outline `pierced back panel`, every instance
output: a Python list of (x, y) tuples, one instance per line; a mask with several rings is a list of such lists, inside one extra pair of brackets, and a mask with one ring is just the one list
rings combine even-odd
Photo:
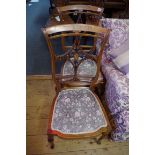
[[(80, 83), (81, 82), (89, 83), (89, 86), (93, 86), (96, 82), (98, 78), (100, 69), (100, 65), (102, 53), (108, 39), (109, 34), (110, 30), (100, 27), (91, 25), (81, 24), (69, 24), (65, 25), (61, 25), (50, 27), (44, 28), (42, 29), (47, 42), (48, 46), (51, 56), (51, 63), (53, 79), (55, 80), (56, 84), (64, 83), (69, 82), (75, 82), (78, 84), (75, 86), (81, 86)], [(73, 37), (72, 44), (71, 46), (66, 46), (66, 52), (61, 54), (57, 54), (56, 50), (54, 48), (53, 40), (64, 37), (63, 38), (65, 39), (65, 37)], [(96, 73), (93, 77), (88, 75), (79, 75), (78, 73), (78, 69), (79, 69), (81, 64), (86, 60), (91, 61), (96, 64)], [(61, 61), (64, 65), (66, 62), (70, 62), (74, 69), (74, 71), (72, 75), (63, 75), (61, 73), (58, 77), (56, 74), (56, 63), (57, 61)], [(97, 55), (96, 51), (96, 46), (93, 41), (92, 45), (87, 45), (82, 39), (86, 37), (90, 37), (96, 40), (97, 37), (101, 38), (102, 42), (101, 44), (101, 48)], [(87, 80), (91, 78), (91, 80)]]

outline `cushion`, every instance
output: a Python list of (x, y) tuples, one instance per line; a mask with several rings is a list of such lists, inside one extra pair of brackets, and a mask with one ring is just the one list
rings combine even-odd
[(126, 109), (114, 115), (113, 116), (114, 121), (116, 125), (116, 129), (111, 133), (111, 138), (115, 141), (128, 141), (129, 139), (129, 110), (126, 110)]
[[(101, 20), (101, 25), (104, 27), (108, 28), (112, 30), (110, 33), (109, 40), (109, 45), (105, 52), (105, 55), (107, 59), (113, 62), (114, 62), (115, 65), (122, 73), (127, 74), (128, 74), (129, 70), (129, 34), (129, 20), (127, 19), (115, 19), (105, 18)], [(101, 61), (104, 62), (106, 61)]]
[(129, 72), (129, 51), (127, 51), (123, 53), (118, 56), (114, 59), (112, 60), (113, 62), (120, 71), (126, 74)]
[[(95, 61), (94, 61), (90, 59), (85, 59), (87, 60), (82, 61), (79, 66), (77, 70), (77, 74), (80, 75), (85, 75), (94, 77), (96, 75), (97, 67)], [(64, 65), (62, 73), (64, 74), (62, 75), (74, 75), (74, 68), (71, 62), (70, 61), (66, 61)]]
[(126, 41), (117, 48), (114, 48), (109, 51), (107, 51), (108, 53), (111, 57), (111, 58), (115, 58), (120, 55), (124, 53), (124, 52), (129, 50), (129, 40), (127, 39)]
[(74, 68), (71, 62), (69, 60), (65, 62), (63, 67), (62, 74), (65, 75), (74, 75)]
[[(82, 61), (78, 68), (77, 73), (77, 75), (90, 76), (95, 77), (97, 69), (97, 67), (95, 61), (94, 61), (90, 59), (85, 59), (87, 60)], [(62, 74), (65, 75), (74, 75), (74, 69), (72, 64), (69, 60), (67, 61), (66, 61), (62, 70)], [(99, 74), (98, 81), (103, 81), (103, 76), (101, 72)], [(81, 80), (82, 82), (82, 78), (78, 78)], [(91, 79), (89, 80), (88, 78), (88, 81), (91, 81)], [(69, 81), (69, 78), (68, 79)]]
[(108, 28), (112, 30), (110, 33), (109, 39), (110, 49), (115, 49), (122, 45), (127, 39), (128, 41), (129, 35), (129, 20), (127, 19), (115, 19), (109, 18), (105, 18), (101, 20), (101, 23), (102, 27)]
[(102, 65), (102, 69), (107, 80), (106, 82), (105, 95), (106, 102), (110, 111), (112, 117), (116, 126), (116, 128), (113, 132), (112, 130), (111, 136), (112, 140), (119, 141), (125, 141), (129, 139), (129, 80), (125, 75), (115, 68), (114, 68), (113, 64), (110, 63), (103, 66)]
[(107, 127), (107, 122), (106, 120), (100, 104), (98, 100), (94, 94), (93, 95), (92, 91), (87, 88), (77, 88), (75, 89), (69, 89), (63, 90), (59, 93), (54, 105), (52, 117), (51, 126), (51, 130), (56, 133), (65, 134), (78, 134), (91, 133), (95, 132), (104, 127)]
[(82, 61), (78, 68), (77, 73), (79, 75), (86, 75), (84, 76), (88, 75), (89, 76), (93, 76), (93, 78), (96, 74), (97, 68), (95, 61), (91, 60), (92, 59), (89, 59)]
[[(108, 60), (111, 60), (111, 57), (115, 57), (124, 49), (128, 48), (129, 31), (129, 20), (127, 19), (118, 19), (108, 18), (104, 18), (100, 20), (100, 26), (113, 30), (110, 32), (109, 39), (109, 45), (107, 45), (105, 50), (105, 54), (104, 54)], [(101, 41), (99, 38), (97, 41), (97, 48), (99, 51), (100, 47)], [(117, 49), (121, 46), (123, 46), (124, 43), (124, 47), (121, 47), (123, 49)]]

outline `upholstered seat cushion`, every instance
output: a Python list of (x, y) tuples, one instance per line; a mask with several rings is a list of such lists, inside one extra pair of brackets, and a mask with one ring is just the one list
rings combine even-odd
[(104, 127), (107, 127), (107, 122), (105, 118), (104, 114), (98, 99), (96, 97), (92, 92), (92, 91), (87, 88), (78, 88), (74, 89), (69, 89), (63, 90), (59, 93), (54, 105), (53, 108), (52, 116), (50, 125), (51, 129), (54, 133), (67, 134), (82, 134), (91, 133), (95, 132)]
[[(88, 76), (95, 77), (97, 69), (97, 67), (95, 61), (94, 61), (90, 59), (85, 59), (87, 60), (82, 61), (79, 66), (77, 70), (77, 77), (78, 75), (83, 76)], [(62, 75), (74, 75), (74, 68), (71, 62), (70, 61), (66, 61), (63, 68), (62, 73)], [(103, 77), (100, 71), (98, 81), (102, 81), (103, 79)], [(82, 80), (82, 78), (79, 79)]]
[[(85, 59), (87, 60), (82, 61), (79, 66), (77, 70), (77, 74), (80, 75), (84, 75), (93, 76), (93, 78), (96, 74), (97, 67), (95, 62), (94, 61), (90, 59)], [(63, 75), (74, 75), (74, 68), (71, 62), (70, 61), (66, 61), (63, 68)]]

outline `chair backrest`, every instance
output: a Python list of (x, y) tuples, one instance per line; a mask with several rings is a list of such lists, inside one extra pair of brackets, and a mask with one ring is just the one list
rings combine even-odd
[[(61, 25), (50, 27), (42, 28), (45, 38), (47, 42), (51, 57), (51, 62), (52, 76), (57, 86), (57, 88), (61, 88), (62, 86), (73, 87), (89, 86), (92, 87), (94, 86), (98, 79), (99, 74), (100, 70), (100, 65), (102, 54), (109, 37), (110, 30), (100, 27), (92, 25), (80, 24), (68, 24), (66, 25)], [(87, 60), (91, 60), (96, 66), (96, 72), (94, 76), (89, 76), (85, 75), (83, 76), (78, 74), (77, 72), (80, 65), (81, 64)], [(73, 42), (71, 46), (66, 46), (66, 50), (67, 51), (62, 54), (57, 54), (57, 50), (56, 52), (54, 46), (55, 45), (57, 44), (53, 44), (54, 40), (58, 38), (63, 38), (68, 37), (73, 37)], [(59, 61), (63, 62), (63, 63), (62, 67), (66, 62), (71, 62), (69, 63), (73, 65), (74, 70), (72, 75), (62, 75), (64, 74), (57, 75), (56, 72), (56, 62)], [(99, 38), (103, 39), (102, 40), (100, 51), (96, 55), (96, 44), (91, 45), (87, 45), (87, 44), (82, 42), (83, 37), (90, 37), (94, 39)], [(64, 42), (60, 41), (60, 43), (65, 44)], [(90, 79), (91, 78), (90, 82), (88, 79)]]
[(80, 12), (83, 11), (92, 11), (96, 13), (97, 14), (98, 13), (102, 13), (103, 12), (103, 8), (91, 5), (65, 5), (67, 6), (57, 7), (57, 8), (60, 13), (62, 12), (69, 11), (76, 11), (76, 10)]
[(102, 17), (102, 16), (104, 9), (100, 7), (89, 5), (67, 5), (65, 6), (57, 7), (57, 11), (58, 11), (60, 15), (62, 20), (63, 20), (63, 15), (66, 14), (71, 14), (78, 15), (78, 19), (76, 23), (81, 23), (79, 22), (83, 23), (82, 20), (82, 19), (81, 15), (85, 15), (85, 18), (92, 17), (93, 15), (93, 19), (91, 20), (94, 20), (95, 25), (98, 25), (99, 21)]
[(82, 0), (84, 1), (80, 0), (53, 0), (54, 4), (59, 7), (59, 6), (72, 5), (80, 4), (91, 5), (89, 4), (93, 5), (98, 6), (103, 6), (103, 0)]

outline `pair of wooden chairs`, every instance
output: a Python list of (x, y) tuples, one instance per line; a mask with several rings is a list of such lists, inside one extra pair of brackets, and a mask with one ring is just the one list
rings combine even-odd
[[(42, 29), (44, 35), (50, 52), (51, 60), (51, 67), (52, 77), (56, 85), (56, 95), (53, 101), (49, 117), (48, 130), (48, 141), (51, 142), (51, 148), (54, 148), (54, 135), (58, 136), (62, 138), (70, 139), (75, 138), (84, 138), (93, 137), (98, 144), (99, 144), (103, 136), (107, 135), (111, 132), (111, 127), (107, 116), (103, 106), (99, 98), (94, 91), (98, 83), (104, 82), (103, 81), (100, 71), (100, 65), (103, 52), (107, 42), (110, 30), (97, 26), (98, 22), (102, 15), (103, 9), (95, 6), (87, 5), (67, 5), (65, 6), (60, 6), (56, 8), (60, 21), (54, 22), (55, 16), (46, 27)], [(81, 21), (83, 13), (87, 16), (97, 16), (96, 21), (91, 20)], [(99, 51), (96, 50), (96, 44), (97, 38), (101, 39), (101, 47)], [(74, 21), (69, 18), (71, 14), (78, 15), (77, 21)], [(100, 136), (97, 140), (97, 136)]]
[[(52, 77), (56, 84), (56, 95), (53, 101), (49, 117), (48, 130), (48, 141), (51, 142), (51, 148), (54, 148), (54, 135), (58, 136), (62, 138), (70, 139), (77, 138), (94, 138), (98, 145), (103, 137), (111, 132), (111, 127), (107, 116), (103, 106), (100, 100), (94, 91), (99, 78), (101, 58), (109, 36), (110, 30), (100, 27), (92, 25), (82, 24), (67, 24), (65, 25), (60, 25), (48, 27), (42, 29), (49, 48), (51, 59), (51, 65)], [(96, 44), (94, 44), (94, 40), (98, 38), (102, 39), (100, 51), (96, 52)], [(60, 46), (65, 48), (62, 53), (57, 51), (60, 47), (57, 43), (58, 41), (64, 45)], [(89, 42), (92, 37), (92, 42), (85, 43), (83, 40), (84, 37), (89, 37)], [(61, 64), (61, 69), (59, 75), (57, 68)], [(74, 41), (70, 38), (74, 37)], [(100, 136), (97, 140), (97, 136)], [(63, 43), (61, 38), (63, 38)]]

